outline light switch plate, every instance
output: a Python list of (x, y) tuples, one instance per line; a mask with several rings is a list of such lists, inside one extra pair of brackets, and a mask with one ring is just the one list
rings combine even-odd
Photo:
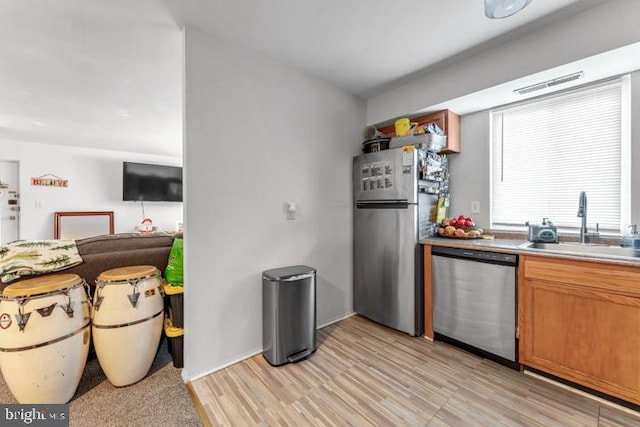
[(480, 213), (480, 202), (478, 201), (472, 201), (471, 204), (471, 213), (476, 214)]

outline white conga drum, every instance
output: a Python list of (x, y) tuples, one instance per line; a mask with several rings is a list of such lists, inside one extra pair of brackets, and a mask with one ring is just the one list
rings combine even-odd
[(163, 297), (161, 291), (160, 271), (154, 266), (144, 265), (112, 269), (101, 273), (96, 281), (92, 322), (93, 342), (100, 365), (110, 382), (115, 386), (123, 386), (135, 383), (145, 377), (154, 360), (158, 347), (163, 325)]
[(88, 354), (90, 337), (90, 304), (85, 287), (87, 283), (76, 274), (58, 274), (29, 279), (7, 286), (0, 298), (0, 367), (9, 389), (20, 404), (43, 404), (66, 403), (73, 397), (82, 375)]

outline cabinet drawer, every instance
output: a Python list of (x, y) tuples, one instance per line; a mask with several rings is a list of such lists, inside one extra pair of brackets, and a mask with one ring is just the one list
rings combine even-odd
[(601, 263), (590, 261), (579, 261), (530, 256), (525, 256), (521, 263), (523, 278), (562, 283), (564, 285), (572, 285), (591, 288), (628, 296), (640, 296), (640, 268), (636, 267)]

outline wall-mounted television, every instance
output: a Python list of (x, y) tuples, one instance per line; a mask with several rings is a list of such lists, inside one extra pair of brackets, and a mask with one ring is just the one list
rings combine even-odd
[(175, 202), (182, 202), (182, 167), (127, 162), (123, 162), (123, 201), (152, 201)]

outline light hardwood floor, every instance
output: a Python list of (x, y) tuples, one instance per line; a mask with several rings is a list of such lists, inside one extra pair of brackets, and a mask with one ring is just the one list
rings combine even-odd
[(415, 338), (382, 326), (359, 316), (354, 316), (319, 331), (319, 347), (315, 354), (305, 361), (273, 368), (259, 355), (193, 382), (192, 386), (212, 425), (281, 425), (298, 426), (315, 425), (398, 426), (402, 425), (425, 426), (640, 426), (640, 418), (523, 374), (441, 342), (430, 342), (422, 338)]

